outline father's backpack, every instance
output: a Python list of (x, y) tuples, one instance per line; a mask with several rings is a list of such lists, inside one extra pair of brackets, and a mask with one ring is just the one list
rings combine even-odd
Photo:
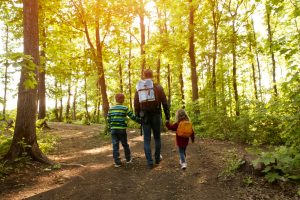
[(190, 121), (184, 120), (182, 121), (180, 121), (176, 132), (178, 136), (188, 138), (192, 135), (193, 131), (192, 124)]
[(152, 80), (151, 79), (147, 79), (145, 80), (140, 80), (137, 85), (136, 87), (137, 93), (138, 91), (139, 101), (140, 103), (151, 102), (155, 101), (156, 100), (155, 96), (154, 85)]

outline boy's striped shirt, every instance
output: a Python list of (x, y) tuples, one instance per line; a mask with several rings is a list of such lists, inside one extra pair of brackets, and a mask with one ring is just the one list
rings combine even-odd
[(132, 111), (129, 110), (127, 106), (121, 105), (120, 104), (111, 107), (108, 112), (108, 121), (110, 129), (126, 129), (127, 125), (127, 116), (133, 120), (137, 122), (139, 122), (139, 118), (134, 115)]

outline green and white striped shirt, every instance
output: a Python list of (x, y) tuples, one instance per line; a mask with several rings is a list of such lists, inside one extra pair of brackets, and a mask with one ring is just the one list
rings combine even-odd
[(108, 119), (109, 128), (112, 130), (113, 129), (126, 129), (128, 117), (135, 121), (139, 123), (141, 119), (134, 115), (132, 111), (130, 111), (128, 107), (120, 104), (118, 104), (109, 108), (107, 119)]

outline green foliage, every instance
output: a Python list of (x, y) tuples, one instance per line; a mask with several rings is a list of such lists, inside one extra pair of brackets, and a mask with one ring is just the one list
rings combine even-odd
[(299, 148), (283, 146), (279, 146), (281, 147), (277, 147), (273, 150), (272, 150), (265, 152), (262, 151), (258, 153), (259, 157), (259, 158), (252, 162), (255, 166), (259, 163), (263, 163), (266, 167), (263, 171), (265, 173), (265, 177), (269, 182), (273, 182), (279, 180), (289, 179), (298, 180), (300, 179), (300, 153)]
[(37, 128), (37, 141), (39, 145), (39, 147), (43, 153), (47, 154), (48, 153), (52, 150), (53, 150), (59, 138), (51, 134), (46, 133), (42, 131), (42, 129)]
[(227, 154), (225, 156), (225, 166), (224, 170), (220, 173), (220, 176), (225, 178), (226, 179), (234, 176), (238, 169), (246, 162), (240, 158), (239, 157), (236, 149), (232, 149), (234, 150), (228, 150)]
[(4, 155), (6, 154), (4, 153), (7, 153), (10, 147), (11, 141), (12, 143), (12, 135), (8, 135), (0, 134), (0, 157)]
[(245, 176), (243, 180), (243, 183), (247, 186), (249, 186), (253, 184), (253, 180), (251, 176)]

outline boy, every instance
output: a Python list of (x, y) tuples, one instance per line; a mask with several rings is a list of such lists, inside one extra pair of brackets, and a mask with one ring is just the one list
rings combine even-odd
[(139, 123), (140, 123), (140, 118), (136, 117), (131, 110), (130, 112), (128, 108), (128, 107), (123, 105), (125, 97), (124, 94), (120, 93), (115, 95), (116, 105), (111, 107), (110, 108), (108, 112), (108, 125), (111, 132), (112, 141), (113, 149), (114, 166), (116, 167), (120, 167), (122, 163), (121, 163), (119, 151), (119, 145), (120, 141), (122, 145), (123, 146), (126, 160), (126, 163), (132, 163), (131, 153), (130, 150), (129, 145), (127, 141), (127, 135), (126, 131), (127, 125), (127, 117), (129, 117), (133, 120)]

